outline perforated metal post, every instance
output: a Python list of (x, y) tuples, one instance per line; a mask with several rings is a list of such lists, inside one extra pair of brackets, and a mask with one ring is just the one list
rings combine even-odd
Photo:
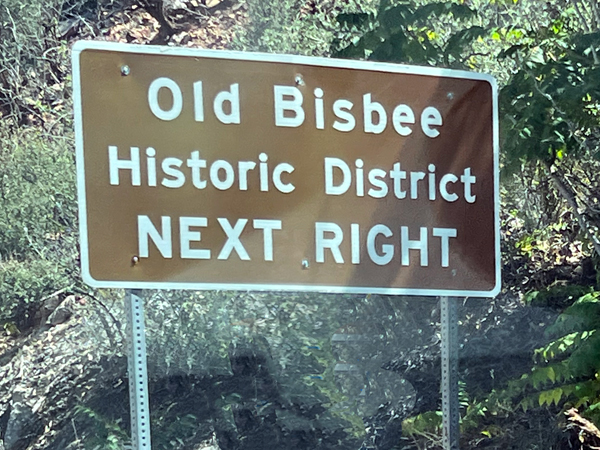
[(458, 360), (458, 298), (440, 297), (441, 321), (441, 335), (442, 339), (441, 358), (442, 382), (443, 441), (443, 446), (444, 450), (458, 450), (460, 434), (459, 423)]
[(132, 445), (133, 450), (151, 450), (150, 425), (148, 390), (148, 382), (146, 352), (145, 327), (143, 303), (140, 290), (127, 290), (125, 299), (128, 324), (127, 330), (128, 348), (128, 369), (130, 404)]

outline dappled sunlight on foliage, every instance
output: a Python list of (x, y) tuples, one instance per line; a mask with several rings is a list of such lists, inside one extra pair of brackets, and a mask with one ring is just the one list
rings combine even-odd
[[(460, 404), (463, 448), (592, 448), (600, 445), (600, 305), (598, 270), (600, 262), (600, 55), (600, 11), (596, 1), (478, 0), (299, 0), (64, 1), (3, 0), (0, 9), (0, 450), (124, 450), (131, 445), (125, 354), (123, 292), (84, 287), (80, 277), (69, 48), (80, 39), (342, 57), (480, 71), (496, 76), (500, 92), (502, 191), (501, 236), (503, 290), (496, 299), (465, 298), (460, 307)], [(202, 450), (297, 449), (440, 449), (440, 311), (436, 299), (364, 295), (282, 293), (145, 291), (153, 446), (158, 449)]]

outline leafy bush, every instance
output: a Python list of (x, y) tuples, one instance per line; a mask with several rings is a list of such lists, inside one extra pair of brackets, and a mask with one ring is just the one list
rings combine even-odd
[(304, 1), (300, 0), (246, 0), (250, 24), (237, 32), (233, 47), (238, 50), (309, 55), (314, 56), (325, 56), (329, 54), (331, 43), (339, 29), (339, 25), (335, 20), (335, 16), (342, 11), (361, 11), (369, 8), (376, 2), (372, 0), (348, 0), (343, 6), (327, 0)]
[(573, 303), (574, 300), (592, 291), (592, 287), (579, 285), (567, 285), (563, 286), (557, 286), (550, 288), (546, 288), (539, 291), (533, 291), (525, 295), (523, 300), (528, 304), (539, 307), (563, 308)]
[(523, 374), (520, 378), (508, 382), (505, 388), (492, 391), (483, 401), (476, 401), (471, 403), (463, 420), (463, 425), (477, 428), (482, 422), (483, 417), (506, 415), (518, 407), (525, 411), (543, 407), (567, 410), (573, 407), (578, 408), (581, 413), (596, 424), (600, 424), (600, 342), (600, 292), (593, 291), (580, 297), (559, 316), (554, 323), (546, 329), (546, 334), (552, 338), (551, 342), (535, 351), (533, 364), (530, 372)]
[[(600, 382), (598, 376), (600, 368), (600, 292), (592, 292), (581, 297), (560, 315), (553, 325), (546, 331), (557, 338), (546, 346), (536, 351), (536, 363), (531, 372), (522, 378), (522, 383), (535, 389), (544, 388), (537, 396), (538, 405), (555, 403), (585, 409), (585, 415), (600, 425)], [(525, 407), (532, 407), (535, 403), (530, 395), (520, 403)]]
[(32, 326), (34, 314), (44, 296), (73, 284), (77, 271), (75, 178), (74, 164), (69, 139), (55, 139), (32, 132), (7, 134), (0, 131), (0, 323), (14, 322), (20, 328)]
[[(464, 48), (483, 35), (486, 31), (479, 25), (470, 26), (468, 20), (475, 16), (476, 12), (465, 4), (446, 1), (422, 5), (415, 1), (399, 2), (385, 0), (380, 2), (377, 12), (367, 12), (344, 14), (338, 15), (338, 20), (342, 25), (342, 29), (348, 33), (357, 35), (350, 44), (339, 38), (335, 44), (339, 49), (336, 53), (339, 57), (366, 59), (379, 61), (424, 64), (429, 65), (438, 64), (462, 66), (461, 57)], [(453, 18), (454, 22), (449, 33), (446, 20), (439, 28), (433, 29), (432, 20), (440, 20), (449, 16)]]
[[(43, 124), (48, 130), (62, 124), (56, 119), (70, 116), (69, 108), (65, 108), (65, 98), (69, 98), (69, 91), (63, 87), (69, 70), (67, 45), (61, 41), (61, 25), (66, 25), (65, 8), (68, 4), (60, 0), (51, 0), (42, 2), (35, 0), (4, 0), (0, 9), (0, 40), (2, 47), (0, 54), (0, 116), (14, 125), (35, 124)], [(60, 126), (54, 131), (60, 131)]]
[(35, 259), (30, 261), (21, 262), (13, 260), (6, 262), (0, 262), (0, 325), (9, 323), (17, 326), (20, 330), (32, 326), (35, 313), (41, 305), (41, 301), (44, 297), (69, 286), (70, 282), (69, 278), (57, 264), (46, 260)]
[(63, 245), (69, 245), (69, 255), (74, 253), (72, 234), (76, 227), (75, 170), (73, 154), (71, 149), (72, 141), (64, 138), (60, 139), (32, 132), (8, 135), (0, 132), (0, 258), (5, 259), (11, 258), (22, 259), (33, 256), (52, 259), (50, 253), (55, 252)]
[[(82, 435), (83, 441), (83, 446), (78, 448), (83, 448), (91, 450), (123, 450), (126, 443), (132, 442), (125, 429), (129, 427), (123, 425), (120, 420), (112, 420), (104, 416), (99, 412), (80, 404), (75, 410), (73, 426), (77, 425), (85, 430)], [(87, 430), (90, 430), (89, 436)]]

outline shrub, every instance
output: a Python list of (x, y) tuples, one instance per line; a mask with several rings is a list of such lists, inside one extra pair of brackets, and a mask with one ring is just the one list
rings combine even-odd
[(67, 245), (73, 251), (73, 231), (76, 227), (75, 168), (71, 147), (72, 141), (66, 138), (59, 139), (32, 132), (8, 135), (0, 130), (0, 258), (4, 259), (15, 258), (21, 260), (33, 256), (52, 259), (51, 253), (59, 253), (60, 247)]
[(331, 43), (339, 30), (339, 25), (335, 19), (339, 12), (362, 11), (366, 8), (371, 8), (375, 2), (371, 0), (348, 0), (341, 2), (334, 2), (330, 0), (246, 0), (250, 22), (248, 26), (241, 28), (237, 31), (233, 47), (238, 50), (309, 55), (314, 56), (329, 56), (331, 47)]
[(57, 119), (71, 114), (64, 104), (64, 100), (69, 91), (64, 89), (64, 81), (69, 70), (67, 46), (65, 42), (61, 42), (61, 26), (67, 24), (64, 7), (67, 3), (57, 0), (51, 0), (42, 2), (35, 0), (4, 0), (0, 9), (0, 40), (2, 47), (0, 54), (0, 117), (14, 125), (33, 124), (44, 124), (49, 130), (59, 123)]
[(50, 261), (39, 259), (23, 262), (13, 260), (0, 263), (0, 324), (14, 324), (20, 331), (32, 326), (36, 311), (40, 308), (43, 298), (61, 289), (69, 287), (70, 279), (56, 263)]
[(12, 322), (20, 328), (32, 326), (34, 313), (40, 305), (43, 297), (73, 284), (77, 273), (76, 226), (75, 171), (70, 139), (58, 139), (32, 131), (8, 134), (5, 130), (0, 130), (0, 324)]

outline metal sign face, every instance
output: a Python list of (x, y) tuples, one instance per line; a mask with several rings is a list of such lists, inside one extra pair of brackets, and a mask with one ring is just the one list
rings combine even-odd
[(497, 97), (496, 82), (487, 75), (439, 69), (354, 61), (78, 41), (73, 50), (74, 89), (83, 277), (94, 287), (290, 290), (394, 294), (495, 296), (500, 287)]

